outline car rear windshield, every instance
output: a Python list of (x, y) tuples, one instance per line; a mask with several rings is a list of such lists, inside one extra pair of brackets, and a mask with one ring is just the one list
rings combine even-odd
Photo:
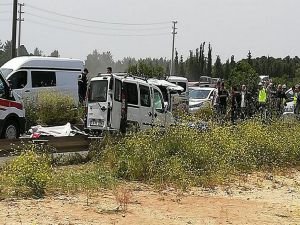
[(106, 102), (107, 100), (108, 85), (108, 81), (106, 80), (100, 80), (96, 81), (91, 81), (89, 89), (88, 101), (91, 102)]
[(192, 90), (189, 95), (191, 99), (204, 99), (208, 98), (209, 94), (210, 94), (210, 90)]

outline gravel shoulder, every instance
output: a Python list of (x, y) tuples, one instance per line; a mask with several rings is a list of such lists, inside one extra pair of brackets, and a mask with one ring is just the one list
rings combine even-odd
[(125, 212), (121, 210), (114, 191), (104, 190), (91, 194), (88, 205), (86, 194), (66, 195), (50, 195), (43, 199), (38, 200), (32, 199), (8, 199), (0, 201), (0, 224), (12, 225), (16, 224), (29, 225), (70, 225), (127, 224), (136, 225), (159, 224), (163, 225), (204, 224), (300, 224), (300, 172), (296, 170), (284, 175), (258, 174), (246, 175), (231, 181), (230, 184), (214, 188), (193, 188), (187, 192), (178, 191), (172, 188), (158, 191), (149, 186), (136, 183), (130, 183), (125, 185), (126, 190), (130, 190), (128, 207)]

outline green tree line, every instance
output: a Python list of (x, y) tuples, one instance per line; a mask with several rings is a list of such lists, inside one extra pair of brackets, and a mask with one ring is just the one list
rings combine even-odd
[[(272, 79), (278, 83), (294, 84), (300, 82), (300, 59), (297, 55), (293, 58), (287, 55), (285, 58), (276, 58), (268, 56), (253, 58), (250, 50), (245, 58), (236, 63), (234, 55), (222, 63), (220, 56), (217, 55), (216, 60), (212, 62), (213, 49), (210, 43), (202, 42), (199, 47), (194, 50), (190, 50), (188, 58), (184, 59), (183, 54), (180, 54), (176, 49), (175, 54), (173, 75), (183, 76), (192, 81), (198, 81), (201, 76), (208, 76), (220, 78), (228, 80), (235, 85), (238, 79), (244, 81), (249, 80), (246, 74), (269, 75)], [(86, 57), (85, 64), (90, 72), (90, 76), (95, 76), (101, 73), (105, 73), (108, 66), (112, 67), (114, 72), (129, 72), (136, 75), (151, 77), (164, 77), (170, 74), (170, 60), (163, 58), (156, 59), (156, 58), (137, 59), (133, 57), (126, 57), (120, 60), (115, 60), (111, 52), (102, 52), (95, 50)], [(0, 39), (0, 67), (11, 58), (11, 42), (7, 41), (3, 44)], [(32, 53), (28, 52), (25, 46), (22, 45), (20, 51), (21, 56), (43, 56), (60, 57), (59, 50), (55, 50), (48, 55), (36, 47)], [(238, 74), (240, 71), (243, 75)], [(244, 70), (247, 68), (248, 72)]]

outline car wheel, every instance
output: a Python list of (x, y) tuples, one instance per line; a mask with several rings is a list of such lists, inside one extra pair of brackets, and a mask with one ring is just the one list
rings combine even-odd
[(2, 137), (6, 139), (15, 139), (19, 137), (20, 135), (19, 127), (18, 126), (16, 122), (9, 120), (11, 121), (8, 121), (4, 127)]

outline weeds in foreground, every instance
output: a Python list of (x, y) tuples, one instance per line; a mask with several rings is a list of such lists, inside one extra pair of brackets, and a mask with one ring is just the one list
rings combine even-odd
[(43, 153), (37, 154), (34, 150), (34, 145), (33, 145), (25, 151), (19, 156), (14, 159), (4, 168), (2, 178), (3, 182), (8, 185), (8, 189), (13, 195), (22, 196), (34, 196), (40, 198), (45, 194), (45, 190), (48, 183), (51, 179), (52, 173), (51, 159), (47, 155)]
[[(183, 126), (174, 127), (163, 133), (157, 130), (132, 134), (122, 138), (106, 137), (102, 143), (95, 143), (90, 147), (93, 152), (90, 156), (93, 161), (80, 166), (52, 167), (53, 160), (43, 151), (37, 151), (36, 147), (29, 148), (25, 146), (21, 155), (16, 158), (0, 171), (0, 196), (22, 195), (42, 196), (46, 193), (72, 193), (79, 192), (86, 193), (88, 205), (92, 191), (97, 191), (102, 188), (114, 188), (118, 180), (133, 181), (139, 181), (152, 184), (159, 188), (172, 187), (183, 189), (198, 185), (210, 187), (226, 182), (233, 175), (242, 174), (241, 186), (247, 179), (247, 174), (253, 171), (272, 170), (279, 170), (283, 168), (299, 166), (300, 158), (300, 128), (297, 123), (286, 123), (279, 121), (267, 126), (255, 121), (248, 121), (239, 125), (226, 127), (222, 126), (212, 126), (205, 132)], [(119, 189), (115, 195), (118, 202), (125, 210), (130, 199), (130, 193), (125, 190)]]
[(115, 143), (113, 140), (109, 142), (114, 144), (109, 144), (102, 148), (101, 154), (98, 157), (98, 163), (106, 166), (118, 178), (125, 179), (131, 181), (138, 181), (154, 183), (163, 186), (171, 185), (177, 187), (184, 188), (196, 185), (212, 186), (223, 182), (232, 175), (260, 170), (271, 170), (281, 168), (291, 167), (299, 164), (300, 158), (300, 128), (297, 123), (292, 124), (279, 121), (267, 126), (255, 121), (247, 121), (247, 122), (234, 126), (225, 127), (213, 126), (206, 132), (201, 132), (184, 126), (180, 126), (171, 129), (164, 133), (157, 131), (136, 133)]
[(132, 191), (124, 186), (118, 186), (114, 191), (114, 195), (117, 202), (119, 206), (118, 207), (119, 209), (120, 207), (123, 212), (126, 212), (128, 208), (128, 205), (131, 201), (133, 196)]

